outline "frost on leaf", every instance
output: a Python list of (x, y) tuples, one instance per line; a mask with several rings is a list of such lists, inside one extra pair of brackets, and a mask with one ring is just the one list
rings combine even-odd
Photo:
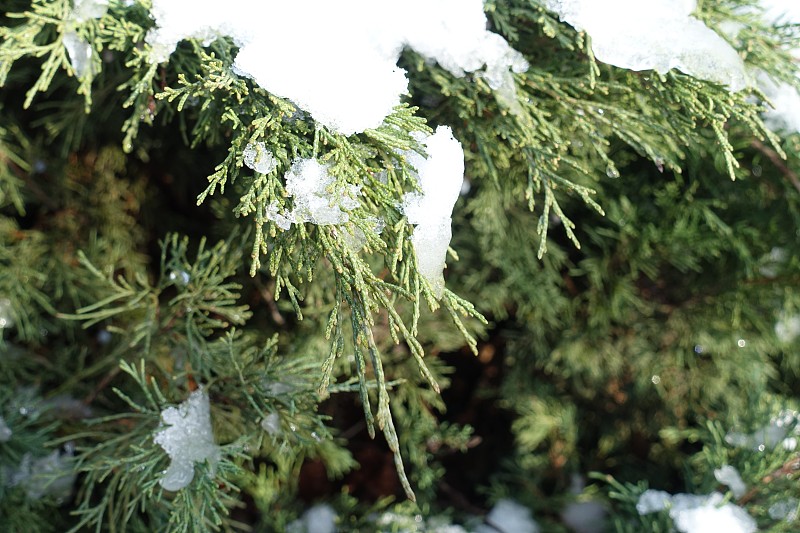
[(652, 0), (645, 2), (638, 0), (545, 0), (545, 6), (558, 14), (560, 18), (580, 31), (585, 31), (591, 38), (592, 51), (599, 61), (635, 71), (652, 70), (662, 73), (675, 69), (698, 78), (726, 85), (732, 91), (743, 90), (748, 80), (743, 61), (733, 47), (701, 21), (691, 16), (696, 7), (696, 0)]
[(159, 483), (165, 490), (176, 491), (185, 487), (193, 480), (195, 463), (208, 462), (213, 469), (221, 458), (219, 448), (214, 442), (211, 426), (209, 397), (203, 390), (199, 389), (192, 393), (189, 398), (178, 407), (170, 407), (162, 411), (161, 418), (165, 427), (154, 436), (154, 442), (162, 447), (172, 460)]
[[(240, 48), (232, 70), (251, 78), (265, 90), (294, 102), (320, 123), (343, 134), (348, 135), (379, 126), (399, 103), (408, 86), (405, 71), (396, 65), (402, 50), (407, 46), (457, 76), (464, 76), (466, 72), (478, 72), (498, 94), (498, 98), (514, 112), (516, 97), (511, 72), (524, 72), (529, 65), (500, 35), (487, 31), (483, 0), (416, 0), (377, 2), (362, 0), (344, 0), (337, 2), (310, 0), (265, 3), (258, 0), (232, 0), (222, 3), (210, 0), (154, 0), (151, 12), (157, 24), (145, 37), (153, 63), (166, 61), (181, 39), (194, 38), (209, 43), (220, 36), (230, 36)], [(284, 21), (263, 31), (263, 20)]]
[(415, 153), (408, 154), (407, 162), (416, 169), (416, 178), (421, 192), (407, 193), (403, 199), (402, 209), (409, 222), (416, 226), (411, 240), (416, 254), (419, 271), (430, 284), (435, 297), (441, 298), (444, 290), (443, 270), (445, 266), (446, 253), (451, 239), (451, 215), (462, 186), (464, 171), (464, 159), (461, 144), (453, 137), (451, 128), (444, 126), (439, 126), (435, 133), (423, 140), (428, 157)]

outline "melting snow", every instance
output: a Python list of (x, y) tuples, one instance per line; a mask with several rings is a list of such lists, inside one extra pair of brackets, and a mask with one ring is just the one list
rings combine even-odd
[(288, 212), (281, 212), (276, 201), (266, 208), (266, 217), (284, 230), (288, 230), (292, 223), (300, 223), (309, 222), (320, 225), (345, 224), (349, 219), (349, 212), (360, 205), (357, 198), (360, 194), (360, 186), (347, 184), (342, 188), (336, 189), (336, 179), (329, 172), (329, 166), (320, 164), (316, 159), (297, 159), (286, 175), (286, 191), (294, 201), (292, 210)]
[(638, 0), (545, 0), (545, 6), (558, 14), (562, 20), (579, 30), (586, 31), (591, 38), (592, 49), (596, 58), (600, 61), (624, 68), (638, 71), (651, 69), (661, 73), (676, 69), (695, 77), (727, 85), (730, 90), (737, 91), (744, 88), (748, 79), (743, 62), (734, 48), (701, 21), (691, 16), (696, 7), (696, 0), (652, 0), (645, 2)]
[(440, 299), (444, 290), (443, 270), (445, 266), (446, 253), (452, 236), (451, 223), (451, 215), (463, 183), (464, 167), (463, 151), (459, 142), (453, 137), (452, 130), (446, 126), (440, 126), (433, 135), (423, 139), (427, 157), (414, 153), (407, 154), (408, 163), (416, 169), (418, 184), (421, 192), (407, 193), (403, 199), (402, 209), (409, 222), (416, 225), (412, 238), (420, 272), (428, 280), (435, 296)]
[(160, 483), (165, 490), (176, 491), (185, 487), (193, 480), (195, 463), (207, 461), (213, 468), (221, 458), (219, 448), (214, 442), (211, 426), (209, 397), (203, 390), (199, 389), (192, 393), (186, 401), (176, 408), (171, 406), (161, 412), (162, 423), (167, 426), (154, 436), (154, 442), (162, 447), (170, 457), (171, 462)]
[[(529, 65), (502, 37), (487, 30), (482, 0), (413, 0), (386, 2), (372, 2), (367, 0), (268, 2), (257, 0), (232, 0), (222, 3), (212, 0), (154, 0), (152, 12), (158, 26), (146, 35), (152, 62), (165, 62), (182, 39), (191, 37), (209, 43), (221, 35), (230, 36), (241, 48), (233, 66), (235, 71), (250, 77), (264, 89), (292, 101), (326, 126), (347, 135), (377, 127), (400, 101), (400, 96), (408, 91), (405, 72), (396, 65), (400, 54), (406, 45), (457, 76), (464, 76), (466, 72), (478, 72), (498, 93), (500, 101), (513, 110), (516, 100), (511, 72), (524, 72)], [(277, 21), (264, 31), (264, 20)]]
[(720, 468), (714, 470), (714, 474), (717, 481), (729, 487), (734, 497), (738, 499), (742, 497), (747, 491), (747, 487), (736, 468), (730, 465), (725, 465)]
[(268, 174), (276, 167), (277, 163), (272, 153), (268, 150), (264, 142), (249, 143), (246, 147), (243, 153), (243, 161), (246, 166), (257, 172), (264, 174)]
[(0, 442), (5, 442), (9, 441), (13, 433), (5, 421), (3, 417), (0, 416)]
[(751, 533), (757, 531), (757, 525), (754, 519), (742, 508), (729, 502), (721, 505), (724, 501), (722, 494), (715, 492), (706, 496), (701, 495), (681, 494), (671, 495), (663, 491), (647, 490), (640, 497), (636, 506), (637, 510), (641, 515), (668, 509), (677, 531), (684, 533), (706, 533), (710, 531), (724, 531), (728, 533)]
[(488, 525), (483, 524), (474, 531), (477, 533), (537, 533), (540, 531), (537, 523), (533, 520), (530, 509), (510, 499), (501, 499), (495, 505), (487, 516), (485, 520)]

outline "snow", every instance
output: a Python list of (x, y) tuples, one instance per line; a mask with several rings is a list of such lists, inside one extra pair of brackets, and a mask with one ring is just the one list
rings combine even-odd
[[(258, 0), (232, 0), (222, 3), (211, 0), (154, 0), (152, 11), (157, 27), (146, 35), (151, 62), (165, 62), (183, 38), (194, 38), (209, 43), (220, 36), (228, 35), (241, 47), (232, 70), (252, 79), (267, 91), (291, 101), (312, 115), (316, 121), (343, 134), (348, 135), (379, 126), (407, 91), (406, 73), (396, 65), (403, 47), (409, 47), (459, 77), (474, 71), (497, 91), (498, 99), (514, 112), (516, 100), (512, 72), (524, 72), (529, 65), (502, 37), (487, 30), (482, 0), (417, 0), (374, 2), (368, 0), (265, 2)], [(281, 21), (269, 25), (268, 32), (263, 29), (264, 20)]]
[(262, 419), (261, 423), (261, 427), (268, 433), (273, 436), (279, 434), (281, 429), (280, 426), (280, 417), (278, 413), (274, 412), (268, 415)]
[(67, 52), (70, 62), (78, 77), (83, 77), (91, 72), (91, 61), (93, 53), (92, 47), (83, 37), (79, 36), (75, 28), (91, 19), (99, 18), (105, 15), (108, 9), (108, 0), (75, 0), (73, 8), (68, 15), (65, 21), (66, 30), (63, 35), (62, 42)]
[(211, 426), (209, 397), (204, 390), (198, 389), (191, 394), (188, 399), (177, 407), (169, 407), (162, 411), (161, 418), (165, 428), (156, 433), (153, 441), (162, 447), (172, 460), (159, 483), (165, 490), (176, 491), (185, 487), (193, 480), (195, 463), (208, 461), (212, 468), (218, 463), (220, 456), (219, 448), (214, 442)]
[(796, 88), (784, 82), (777, 83), (761, 72), (758, 78), (759, 87), (771, 103), (771, 107), (763, 113), (763, 119), (766, 126), (773, 131), (780, 133), (793, 133), (800, 132), (800, 94)]
[(570, 529), (576, 533), (601, 533), (606, 530), (605, 518), (606, 514), (606, 509), (601, 503), (594, 501), (588, 501), (584, 502), (573, 502), (567, 505), (561, 512), (561, 519)]
[(764, 11), (766, 19), (775, 24), (800, 23), (800, 4), (794, 0), (760, 0), (759, 4)]
[(108, 0), (74, 0), (73, 8), (68, 18), (78, 24), (82, 24), (90, 19), (100, 18), (105, 15), (108, 9)]
[(485, 518), (486, 523), (478, 527), (474, 533), (538, 533), (539, 529), (538, 524), (533, 520), (530, 509), (510, 499), (500, 499)]
[(35, 459), (31, 453), (25, 453), (18, 467), (10, 471), (10, 475), (7, 482), (9, 487), (19, 487), (23, 488), (28, 498), (33, 500), (37, 500), (45, 496), (60, 500), (67, 498), (71, 492), (76, 476), (68, 464), (72, 456), (72, 449), (68, 448), (63, 454), (60, 450), (55, 450), (47, 456), (41, 457)]
[(788, 522), (791, 522), (797, 519), (798, 515), (798, 507), (800, 507), (800, 501), (796, 498), (787, 498), (789, 499), (779, 501), (770, 506), (768, 512), (770, 517), (776, 520), (784, 520)]
[(545, 0), (545, 6), (559, 15), (561, 19), (581, 31), (586, 31), (591, 38), (592, 51), (599, 61), (635, 71), (652, 70), (663, 73), (675, 68), (692, 76), (726, 85), (732, 91), (738, 91), (746, 86), (748, 79), (743, 61), (733, 47), (701, 21), (691, 16), (696, 7), (696, 0), (652, 0), (645, 2), (638, 0)]
[(348, 212), (359, 206), (360, 186), (348, 184), (337, 188), (336, 178), (331, 175), (329, 167), (320, 163), (315, 159), (297, 159), (285, 177), (288, 197), (293, 198), (293, 209), (288, 212), (282, 212), (275, 201), (266, 208), (266, 219), (273, 220), (281, 229), (288, 230), (292, 223), (300, 223), (309, 222), (320, 225), (331, 225), (347, 223), (349, 219)]
[(684, 533), (706, 533), (710, 531), (724, 531), (728, 533), (751, 533), (757, 530), (757, 525), (754, 519), (742, 508), (731, 503), (724, 503), (724, 498), (722, 494), (715, 492), (708, 495), (677, 494), (673, 496), (663, 491), (653, 490), (648, 490), (641, 494), (636, 506), (638, 513), (645, 514), (661, 511), (667, 509), (677, 531)]
[(747, 487), (736, 468), (730, 465), (725, 465), (720, 468), (714, 470), (714, 474), (717, 481), (729, 487), (734, 497), (738, 499), (742, 497), (747, 491)]
[(775, 333), (779, 340), (784, 343), (790, 343), (800, 336), (800, 315), (788, 315), (784, 314), (775, 325)]
[(416, 225), (412, 238), (412, 243), (416, 254), (419, 271), (430, 284), (432, 291), (437, 298), (441, 298), (444, 290), (443, 270), (445, 266), (446, 253), (452, 236), (451, 223), (452, 212), (462, 187), (464, 172), (464, 156), (460, 143), (453, 137), (452, 130), (446, 126), (439, 126), (434, 134), (418, 140), (423, 142), (428, 157), (412, 152), (407, 154), (407, 162), (416, 169), (416, 179), (421, 192), (412, 192), (404, 195), (401, 208), (410, 223)]
[(789, 431), (793, 426), (795, 435), (800, 435), (800, 418), (797, 412), (789, 410), (783, 410), (777, 416), (772, 418), (769, 424), (750, 434), (730, 431), (725, 435), (725, 440), (729, 445), (742, 448), (748, 448), (755, 451), (773, 450), (779, 443), (787, 450), (791, 451), (797, 448), (797, 438), (789, 436)]
[(5, 442), (9, 441), (13, 433), (7, 424), (2, 416), (0, 416), (0, 442)]
[(333, 508), (326, 504), (317, 504), (305, 511), (301, 518), (290, 523), (285, 530), (290, 533), (334, 533), (336, 530), (335, 520), (337, 515)]
[(266, 147), (264, 142), (257, 143), (249, 143), (243, 152), (243, 161), (246, 166), (262, 174), (267, 174), (276, 168), (277, 162), (272, 153)]
[[(763, 114), (764, 121), (768, 128), (779, 133), (793, 133), (800, 132), (800, 94), (797, 89), (784, 82), (775, 82), (761, 71), (758, 75), (758, 85), (774, 106)], [(765, 18), (768, 22), (776, 25), (789, 23), (800, 24), (800, 3), (793, 0), (760, 0), (759, 5), (763, 9)], [(792, 50), (793, 55), (800, 60), (800, 50)]]

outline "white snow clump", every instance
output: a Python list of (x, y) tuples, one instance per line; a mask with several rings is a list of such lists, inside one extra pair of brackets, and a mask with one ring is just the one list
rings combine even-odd
[(277, 412), (273, 412), (263, 418), (260, 424), (262, 428), (268, 433), (273, 436), (278, 434), (281, 430), (280, 423), (280, 416)]
[(730, 465), (724, 465), (720, 468), (714, 470), (714, 475), (718, 482), (729, 487), (734, 497), (738, 499), (745, 495), (747, 488), (739, 473), (736, 468)]
[(245, 165), (255, 171), (263, 174), (267, 174), (273, 170), (277, 166), (277, 162), (274, 157), (271, 151), (267, 150), (265, 142), (259, 142), (257, 143), (248, 143), (243, 152), (243, 161)]
[(407, 153), (407, 162), (416, 169), (417, 182), (421, 191), (408, 193), (403, 196), (402, 210), (410, 223), (416, 226), (411, 240), (416, 254), (419, 271), (430, 284), (433, 294), (438, 298), (442, 297), (444, 289), (443, 271), (448, 247), (452, 236), (451, 221), (452, 211), (460, 193), (464, 174), (464, 158), (461, 144), (453, 137), (452, 130), (446, 126), (439, 126), (434, 134), (418, 140), (424, 143), (428, 158), (414, 152)]
[[(150, 46), (150, 60), (158, 63), (166, 61), (182, 38), (196, 38), (208, 43), (220, 36), (230, 36), (240, 48), (233, 67), (236, 73), (250, 77), (263, 88), (276, 95), (290, 100), (313, 116), (316, 121), (347, 136), (379, 125), (400, 102), (400, 96), (408, 91), (405, 72), (396, 65), (400, 54), (406, 45), (459, 77), (486, 67), (480, 74), (497, 92), (499, 100), (513, 111), (518, 105), (510, 72), (524, 72), (529, 65), (502, 37), (487, 30), (482, 0), (415, 0), (376, 2), (365, 0), (269, 2), (258, 0), (153, 0), (152, 13), (158, 26), (144, 38)], [(265, 31), (264, 20), (277, 21)]]
[(757, 525), (754, 519), (742, 508), (731, 503), (721, 505), (724, 501), (724, 496), (716, 491), (706, 496), (701, 495), (681, 494), (671, 495), (663, 491), (648, 490), (641, 494), (636, 506), (637, 511), (642, 515), (667, 509), (677, 531), (684, 533), (707, 533), (711, 531), (723, 531), (727, 533), (751, 533), (757, 531)]
[(13, 433), (9, 426), (7, 424), (2, 416), (0, 416), (0, 442), (5, 442), (9, 441)]
[(476, 528), (475, 533), (539, 533), (540, 529), (532, 517), (530, 509), (510, 499), (501, 499), (495, 505), (486, 517), (485, 522), (489, 525), (483, 524)]
[(91, 19), (101, 18), (108, 10), (108, 0), (75, 0), (73, 7), (65, 21), (67, 29), (63, 35), (62, 41), (69, 57), (70, 62), (79, 78), (90, 72), (93, 53), (91, 45), (83, 37), (79, 36), (75, 28)]
[(791, 522), (797, 519), (798, 515), (798, 509), (800, 506), (800, 500), (793, 498), (788, 498), (788, 499), (777, 502), (768, 509), (769, 516), (776, 520), (784, 520), (788, 522)]
[[(800, 132), (800, 94), (797, 89), (785, 82), (776, 82), (761, 71), (758, 75), (758, 86), (769, 99), (774, 107), (763, 114), (765, 125), (775, 132), (792, 133)], [(800, 4), (794, 0), (761, 0), (759, 3), (764, 12), (765, 19), (772, 24), (800, 24)], [(800, 50), (793, 50), (792, 52), (796, 59), (800, 60)]]
[(159, 482), (165, 490), (176, 491), (185, 487), (193, 480), (195, 463), (207, 461), (213, 469), (220, 459), (220, 451), (214, 440), (211, 426), (209, 397), (206, 392), (199, 388), (191, 394), (188, 399), (177, 407), (170, 407), (163, 410), (160, 417), (166, 427), (154, 435), (154, 442), (162, 447), (172, 461)]
[(800, 336), (800, 314), (788, 315), (784, 313), (776, 323), (774, 328), (776, 335), (781, 342), (786, 343), (793, 342), (796, 338)]
[(545, 0), (545, 6), (559, 15), (561, 19), (581, 31), (586, 31), (592, 39), (592, 50), (599, 61), (635, 71), (652, 70), (663, 73), (675, 68), (692, 76), (726, 85), (732, 91), (738, 91), (746, 86), (748, 79), (743, 61), (733, 47), (701, 21), (691, 16), (696, 7), (696, 0)]
[(797, 438), (789, 435), (790, 428), (794, 427), (794, 435), (800, 435), (800, 417), (797, 412), (790, 410), (783, 410), (777, 416), (772, 418), (769, 424), (750, 434), (730, 431), (725, 435), (725, 440), (729, 445), (742, 448), (748, 448), (754, 451), (760, 451), (771, 450), (780, 444), (788, 451), (794, 451), (797, 447)]
[(320, 163), (315, 159), (297, 159), (286, 175), (286, 190), (289, 196), (293, 198), (294, 203), (291, 212), (281, 212), (276, 202), (269, 205), (266, 211), (266, 217), (275, 222), (282, 230), (288, 230), (292, 223), (310, 222), (319, 225), (332, 225), (346, 223), (349, 219), (348, 212), (359, 206), (358, 198), (362, 186), (349, 184), (338, 190), (329, 190), (336, 185), (336, 180), (329, 172), (329, 167)]
[(301, 518), (294, 521), (287, 525), (287, 533), (335, 533), (336, 529), (335, 519), (337, 515), (333, 508), (326, 504), (317, 504), (305, 511)]
[(68, 464), (73, 454), (72, 448), (68, 447), (63, 454), (58, 449), (46, 456), (34, 459), (30, 453), (24, 454), (18, 468), (10, 470), (7, 480), (7, 486), (12, 487), (20, 486), (24, 489), (28, 498), (34, 500), (47, 496), (60, 500), (68, 497), (71, 492), (76, 476)]

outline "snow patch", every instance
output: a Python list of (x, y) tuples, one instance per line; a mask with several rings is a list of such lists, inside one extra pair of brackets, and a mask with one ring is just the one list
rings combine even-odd
[(76, 477), (69, 464), (73, 454), (71, 447), (67, 447), (64, 453), (56, 450), (44, 457), (34, 458), (31, 453), (25, 453), (18, 467), (10, 471), (7, 483), (10, 488), (18, 486), (24, 489), (28, 498), (34, 500), (47, 496), (61, 501), (70, 495)]
[(361, 185), (346, 184), (337, 188), (336, 178), (331, 175), (329, 166), (321, 164), (315, 159), (297, 159), (286, 175), (286, 190), (289, 197), (293, 198), (293, 208), (290, 212), (281, 211), (275, 201), (266, 208), (266, 218), (273, 221), (282, 229), (288, 230), (292, 223), (310, 222), (319, 225), (328, 225), (343, 224), (349, 221), (349, 212), (360, 205), (357, 198), (361, 193)]
[(537, 523), (533, 519), (530, 509), (510, 499), (500, 499), (485, 518), (486, 523), (478, 527), (474, 533), (539, 533), (540, 530)]
[[(192, 37), (208, 44), (220, 36), (230, 36), (241, 48), (233, 66), (234, 71), (251, 78), (267, 91), (290, 100), (312, 115), (316, 121), (343, 134), (348, 135), (379, 126), (407, 91), (406, 73), (396, 65), (403, 47), (409, 47), (459, 77), (473, 71), (484, 77), (505, 105), (514, 111), (515, 88), (511, 72), (525, 72), (529, 64), (500, 36), (486, 30), (487, 23), (482, 0), (413, 0), (385, 2), (371, 2), (367, 0), (344, 0), (337, 2), (310, 0), (265, 3), (258, 0), (232, 0), (222, 3), (211, 0), (153, 0), (152, 14), (158, 26), (146, 35), (151, 62), (165, 62), (181, 40)], [(263, 20), (279, 21), (264, 31)]]
[(790, 429), (794, 429), (794, 435), (800, 435), (800, 417), (797, 412), (790, 410), (783, 410), (777, 416), (772, 418), (769, 424), (750, 434), (730, 431), (725, 435), (725, 440), (729, 445), (742, 448), (748, 448), (755, 451), (773, 450), (779, 444), (789, 452), (797, 448), (797, 439), (789, 435)]
[(67, 52), (70, 62), (78, 77), (83, 77), (89, 74), (95, 74), (91, 71), (93, 51), (91, 45), (75, 31), (76, 27), (92, 19), (100, 18), (105, 15), (108, 9), (108, 0), (75, 0), (73, 7), (65, 21), (66, 30), (62, 38), (62, 42)]
[(718, 482), (729, 487), (734, 497), (738, 499), (745, 495), (747, 488), (739, 473), (736, 468), (730, 465), (725, 465), (720, 468), (714, 470), (714, 475)]
[(464, 157), (461, 145), (453, 136), (451, 128), (445, 126), (439, 126), (434, 134), (418, 140), (424, 143), (427, 158), (414, 152), (407, 154), (407, 162), (416, 169), (416, 179), (421, 192), (413, 192), (403, 195), (402, 210), (410, 223), (416, 225), (412, 238), (419, 270), (431, 286), (432, 291), (437, 298), (441, 298), (444, 290), (444, 280), (443, 273), (447, 250), (452, 236), (451, 219), (453, 209), (462, 187), (464, 172)]
[(249, 143), (245, 148), (243, 152), (243, 161), (246, 166), (253, 170), (262, 174), (267, 174), (273, 170), (277, 166), (277, 162), (271, 151), (267, 150), (265, 142), (259, 142), (257, 143)]
[(154, 435), (154, 442), (162, 447), (172, 460), (159, 483), (167, 491), (177, 491), (187, 486), (193, 480), (195, 463), (207, 461), (213, 469), (220, 459), (220, 451), (213, 438), (210, 415), (210, 405), (208, 396), (201, 388), (190, 394), (188, 399), (177, 407), (170, 407), (162, 411), (161, 418), (164, 425), (168, 426)]
[(710, 531), (724, 531), (728, 533), (751, 533), (757, 531), (757, 525), (755, 521), (742, 507), (729, 503), (724, 503), (724, 496), (716, 491), (707, 496), (687, 494), (681, 494), (671, 495), (663, 491), (647, 490), (640, 497), (636, 506), (638, 513), (645, 514), (661, 511), (667, 509), (677, 531), (684, 533), (706, 533)]
[(9, 441), (13, 433), (9, 426), (7, 424), (2, 416), (0, 416), (0, 442), (5, 442)]
[(691, 16), (696, 7), (696, 0), (652, 0), (645, 2), (638, 0), (545, 0), (545, 6), (559, 15), (561, 19), (581, 31), (586, 31), (590, 37), (594, 54), (599, 61), (635, 71), (652, 70), (664, 73), (674, 68), (692, 76), (726, 85), (732, 91), (738, 91), (746, 86), (748, 79), (743, 61), (733, 47), (701, 21)]
[(287, 529), (287, 533), (335, 533), (336, 529), (335, 521), (337, 516), (333, 508), (326, 504), (317, 504), (305, 511), (301, 518), (288, 524)]

